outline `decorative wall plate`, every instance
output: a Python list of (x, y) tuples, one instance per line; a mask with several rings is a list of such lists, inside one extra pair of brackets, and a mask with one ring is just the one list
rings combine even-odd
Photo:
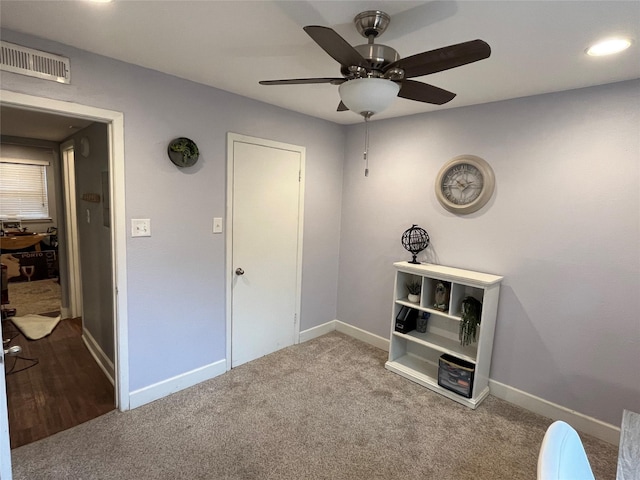
[(80, 152), (82, 156), (86, 158), (89, 156), (90, 152), (90, 141), (88, 137), (85, 136), (80, 139)]
[(168, 156), (173, 163), (179, 167), (189, 167), (195, 165), (199, 157), (199, 151), (197, 145), (191, 139), (184, 137), (180, 137), (171, 141), (168, 147)]
[(438, 174), (435, 184), (435, 192), (439, 202), (449, 211), (459, 214), (468, 214), (476, 211), (483, 207), (490, 199), (495, 189), (495, 177), (492, 168), (486, 161), (479, 157), (471, 155), (462, 155), (452, 159), (443, 166)]

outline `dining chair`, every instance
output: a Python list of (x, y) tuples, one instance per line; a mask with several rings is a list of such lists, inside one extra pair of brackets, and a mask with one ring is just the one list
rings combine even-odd
[(568, 424), (562, 421), (555, 421), (548, 428), (542, 442), (538, 458), (537, 475), (537, 480), (595, 480), (593, 473), (581, 440), (576, 430)]

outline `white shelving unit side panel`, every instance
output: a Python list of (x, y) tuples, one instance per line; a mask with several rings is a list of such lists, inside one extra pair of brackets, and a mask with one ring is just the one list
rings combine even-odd
[[(392, 338), (395, 330), (395, 321), (397, 313), (397, 300), (399, 297), (399, 292), (398, 288), (400, 279), (397, 270), (394, 276), (394, 301), (392, 305), (391, 315), (390, 338)], [(390, 347), (390, 356), (391, 354), (391, 345)]]
[(480, 328), (480, 336), (478, 340), (478, 345), (476, 369), (474, 381), (474, 396), (476, 391), (479, 392), (487, 386), (488, 386), (496, 321), (499, 295), (500, 285), (496, 284), (485, 289), (481, 323)]

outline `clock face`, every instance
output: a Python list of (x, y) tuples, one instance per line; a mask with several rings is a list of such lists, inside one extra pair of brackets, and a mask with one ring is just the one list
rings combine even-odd
[(488, 163), (481, 158), (471, 155), (462, 155), (451, 160), (442, 167), (437, 177), (435, 184), (436, 196), (443, 207), (452, 212), (459, 214), (467, 214), (477, 211), (487, 203), (493, 194), (495, 183), (493, 171)]
[(444, 196), (452, 203), (458, 205), (468, 205), (477, 199), (481, 194), (484, 184), (484, 178), (480, 170), (471, 164), (461, 163), (452, 167), (446, 171), (442, 179), (441, 190)]

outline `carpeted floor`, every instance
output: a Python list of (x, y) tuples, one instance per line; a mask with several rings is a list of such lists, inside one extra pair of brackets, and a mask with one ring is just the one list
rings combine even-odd
[[(59, 434), (12, 451), (15, 480), (62, 479), (312, 479), (535, 480), (537, 456), (545, 430), (552, 421), (490, 396), (474, 411), (383, 369), (387, 353), (337, 332), (280, 351), (244, 365), (211, 380), (129, 412), (113, 412)], [(581, 435), (597, 480), (615, 479), (618, 448), (589, 436)]]
[(56, 279), (47, 279), (30, 282), (9, 282), (9, 294), (10, 306), (17, 309), (16, 316), (22, 316), (32, 314), (41, 314), (59, 312), (61, 308), (60, 303), (61, 294), (60, 285)]

